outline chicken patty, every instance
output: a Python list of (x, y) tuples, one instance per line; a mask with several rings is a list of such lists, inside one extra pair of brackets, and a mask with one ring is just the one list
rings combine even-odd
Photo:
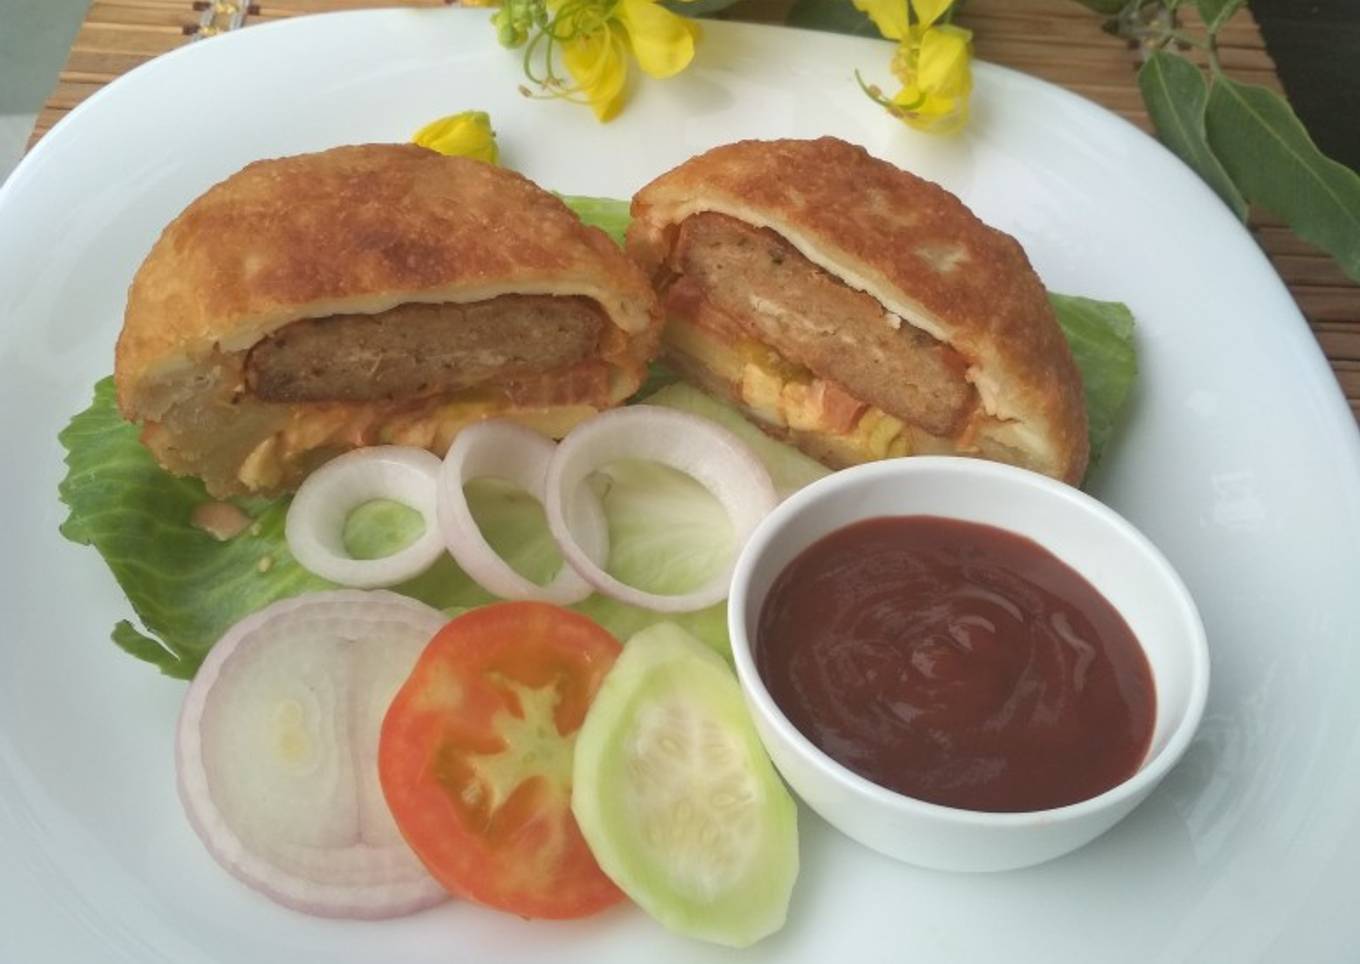
[(404, 304), (374, 315), (339, 315), (297, 321), (283, 327), (251, 349), (245, 363), (246, 387), (255, 397), (274, 402), (360, 402), (414, 398), (459, 391), (494, 381), (498, 383), (570, 367), (594, 355), (607, 321), (598, 306), (588, 298), (527, 295), (505, 295), (475, 303)]
[(669, 267), (689, 285), (697, 287), (718, 317), (726, 317), (751, 336), (776, 349), (784, 357), (823, 378), (854, 388), (854, 396), (887, 412), (909, 420), (935, 435), (951, 436), (977, 404), (976, 392), (964, 377), (968, 362), (956, 351), (886, 311), (874, 297), (848, 287), (802, 255), (778, 234), (714, 212), (689, 216), (680, 226)]

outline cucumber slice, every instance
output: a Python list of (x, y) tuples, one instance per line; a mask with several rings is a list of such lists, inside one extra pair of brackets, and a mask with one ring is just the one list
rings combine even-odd
[(739, 685), (721, 656), (674, 624), (661, 623), (633, 635), (603, 683), (578, 734), (574, 755), (572, 810), (596, 861), (615, 884), (655, 919), (679, 934), (734, 947), (747, 946), (782, 927), (799, 864), (795, 804), (767, 757), (748, 716)]

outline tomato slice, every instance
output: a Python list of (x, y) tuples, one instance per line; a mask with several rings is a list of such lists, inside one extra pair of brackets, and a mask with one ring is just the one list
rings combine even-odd
[(454, 894), (528, 918), (571, 918), (589, 915), (620, 901), (624, 896), (602, 872), (587, 847), (570, 809), (574, 742), (590, 703), (622, 648), (613, 636), (585, 616), (543, 602), (509, 602), (476, 609), (449, 622), (429, 643), (390, 706), (383, 723), (378, 750), (380, 783), (399, 830), (432, 875)]

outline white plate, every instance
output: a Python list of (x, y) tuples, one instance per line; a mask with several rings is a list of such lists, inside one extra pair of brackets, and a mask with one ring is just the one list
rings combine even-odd
[(864, 98), (851, 79), (855, 66), (883, 76), (889, 49), (881, 43), (757, 27), (709, 24), (694, 67), (679, 79), (645, 85), (619, 120), (599, 127), (585, 109), (521, 99), (518, 55), (495, 46), (485, 11), (365, 12), (260, 26), (161, 57), (97, 94), (48, 136), (0, 190), (0, 413), (10, 460), (0, 482), (8, 535), (0, 576), (0, 961), (407, 961), (579, 959), (602, 962), (728, 959), (729, 955), (673, 937), (632, 909), (573, 924), (531, 923), (456, 902), (409, 919), (377, 924), (313, 920), (268, 903), (221, 871), (192, 837), (174, 794), (171, 737), (182, 686), (116, 650), (107, 633), (130, 610), (95, 552), (60, 540), (58, 431), (109, 369), (127, 281), (162, 226), (200, 191), (252, 159), (358, 141), (401, 140), (430, 117), (474, 106), (492, 111), (508, 163), (556, 190), (624, 196), (689, 154), (737, 137), (838, 134), (948, 185), (986, 219), (1019, 237), (1050, 288), (1127, 301), (1138, 316), (1142, 372), (1132, 413), (1093, 490), (1138, 525), (1168, 554), (1196, 595), (1210, 633), (1215, 679), (1205, 722), (1185, 761), (1129, 820), (1079, 853), (1028, 871), (979, 877), (921, 871), (875, 856), (803, 813), (802, 872), (787, 927), (743, 960), (1081, 961), (1342, 960), (1360, 947), (1354, 878), (1360, 852), (1360, 438), (1319, 349), (1266, 259), (1210, 192), (1149, 138), (1085, 101), (1012, 71), (978, 68), (975, 118), (964, 137), (938, 141), (903, 130)]

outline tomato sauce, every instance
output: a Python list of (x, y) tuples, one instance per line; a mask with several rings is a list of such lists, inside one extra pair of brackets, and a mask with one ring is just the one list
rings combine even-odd
[(1155, 715), (1155, 689), (1145, 654), (1122, 616), (1085, 578), (1030, 539), (990, 526), (928, 516), (872, 518), (840, 529), (804, 550), (778, 577), (762, 607), (755, 645), (757, 667), (774, 700), (793, 724), (832, 758), (875, 783), (923, 801), (978, 811), (1017, 812), (1057, 807), (1088, 799), (1122, 782), (1138, 769), (1150, 745)]

